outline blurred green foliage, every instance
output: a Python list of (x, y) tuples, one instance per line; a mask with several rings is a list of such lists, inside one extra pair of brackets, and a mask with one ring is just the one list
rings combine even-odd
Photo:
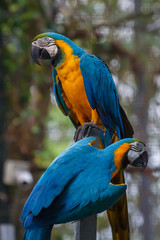
[(74, 129), (71, 122), (69, 120), (62, 116), (61, 110), (56, 107), (58, 106), (53, 105), (49, 107), (49, 109), (48, 114), (45, 120), (45, 124), (47, 127), (46, 133), (45, 137), (43, 141), (43, 149), (42, 149), (35, 151), (35, 157), (34, 159), (36, 164), (41, 167), (46, 168), (53, 160), (57, 156), (65, 149), (71, 144), (73, 143)]

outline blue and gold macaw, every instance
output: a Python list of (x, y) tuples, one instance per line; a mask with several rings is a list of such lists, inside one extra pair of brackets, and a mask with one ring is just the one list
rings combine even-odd
[[(133, 137), (133, 129), (124, 111), (120, 105), (116, 88), (110, 72), (105, 62), (104, 62), (99, 58), (86, 52), (66, 37), (56, 33), (49, 32), (47, 33), (41, 34), (35, 37), (32, 43), (31, 56), (37, 64), (51, 64), (53, 68), (53, 83), (56, 100), (59, 107), (64, 114), (69, 116), (75, 127), (84, 126), (89, 122), (101, 128), (105, 131), (105, 139), (101, 136), (102, 143), (100, 147), (104, 147), (120, 139), (127, 137)], [(129, 232), (128, 215), (126, 194), (124, 195), (117, 204), (107, 211), (112, 229), (113, 239), (116, 240), (129, 240)], [(123, 171), (120, 171), (112, 180), (113, 183), (118, 184), (125, 183), (124, 178)]]
[(111, 207), (124, 195), (127, 186), (124, 184), (112, 184), (111, 180), (117, 172), (128, 164), (139, 166), (143, 165), (147, 158), (147, 153), (144, 144), (138, 140), (127, 138), (112, 144), (104, 149), (98, 149), (93, 146), (96, 139), (93, 136), (88, 138), (85, 138), (77, 142), (60, 154), (43, 174), (33, 189), (25, 205), (20, 219), (23, 223), (23, 227), (25, 228), (24, 240), (50, 240), (51, 231), (54, 224), (64, 223), (81, 219), (101, 212)]
[(46, 64), (51, 63), (53, 67), (53, 79), (54, 91), (57, 103), (61, 110), (66, 115), (68, 115), (76, 128), (83, 125), (87, 122), (93, 121), (96, 125), (108, 130), (110, 135), (107, 140), (109, 144), (115, 132), (119, 140), (120, 139), (126, 137), (133, 137), (133, 130), (131, 125), (128, 120), (124, 111), (120, 105), (116, 88), (110, 72), (105, 62), (104, 62), (99, 58), (93, 55), (87, 53), (69, 39), (57, 33), (43, 33), (34, 38), (32, 45), (31, 53), (32, 57), (37, 64)]

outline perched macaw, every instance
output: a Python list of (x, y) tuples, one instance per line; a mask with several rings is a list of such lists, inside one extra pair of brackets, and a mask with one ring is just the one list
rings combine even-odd
[(120, 139), (126, 137), (133, 137), (133, 129), (119, 103), (117, 91), (110, 72), (105, 62), (104, 62), (99, 58), (93, 55), (87, 53), (69, 39), (57, 33), (44, 33), (35, 37), (32, 44), (31, 54), (34, 61), (38, 64), (46, 64), (51, 63), (53, 67), (53, 79), (54, 91), (57, 103), (63, 113), (69, 116), (76, 128), (84, 125), (84, 123), (93, 121), (97, 125), (105, 129), (109, 130), (110, 135), (110, 139), (108, 139), (108, 145), (115, 132), (119, 140)]
[[(87, 126), (86, 123), (90, 122), (101, 128), (105, 131), (105, 135), (101, 136), (101, 148), (106, 146), (120, 139), (127, 137), (133, 137), (133, 129), (124, 111), (120, 105), (116, 88), (107, 64), (99, 58), (86, 52), (66, 37), (56, 33), (48, 32), (39, 35), (35, 37), (32, 43), (31, 55), (34, 61), (38, 64), (51, 64), (53, 68), (53, 83), (55, 96), (58, 106), (65, 115), (68, 115), (76, 128), (82, 126), (83, 133), (87, 131), (83, 127)], [(129, 232), (128, 215), (126, 194), (124, 195), (117, 204), (107, 211), (112, 229), (113, 239), (116, 240), (129, 240)], [(113, 183), (118, 184), (125, 183), (124, 178), (123, 171), (120, 171), (112, 180)], [(77, 140), (79, 137), (75, 136)]]
[(25, 205), (20, 219), (23, 223), (23, 227), (25, 228), (24, 240), (50, 240), (51, 230), (54, 224), (64, 223), (85, 218), (88, 216), (99, 213), (113, 206), (122, 196), (125, 193), (127, 185), (123, 184), (116, 185), (110, 182), (117, 172), (128, 164), (142, 166), (147, 158), (147, 153), (144, 144), (138, 140), (129, 138), (124, 139), (112, 144), (104, 149), (98, 149), (92, 146), (95, 141), (94, 137), (88, 137), (77, 142), (60, 154), (43, 174), (33, 189)]

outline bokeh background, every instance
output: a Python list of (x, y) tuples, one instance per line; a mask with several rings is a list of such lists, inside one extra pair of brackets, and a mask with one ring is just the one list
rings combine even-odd
[[(146, 143), (149, 155), (149, 164), (146, 170), (142, 173), (138, 170), (133, 168), (127, 168), (125, 173), (128, 186), (128, 203), (131, 234), (131, 240), (158, 240), (160, 235), (160, 101), (160, 1), (147, 0), (46, 0), (2, 0), (0, 4), (0, 234), (5, 236), (2, 230), (5, 224), (11, 224), (13, 231), (9, 239), (18, 240), (22, 239), (23, 232), (19, 218), (24, 203), (34, 184), (45, 169), (59, 153), (69, 146), (73, 141), (74, 129), (68, 118), (62, 115), (55, 102), (52, 86), (52, 72), (51, 67), (40, 67), (33, 63), (30, 54), (31, 42), (34, 37), (41, 32), (52, 31), (65, 35), (88, 52), (96, 55), (106, 61), (111, 71), (118, 90), (120, 101), (128, 116), (135, 130), (135, 137), (140, 139)], [(97, 239), (102, 240), (106, 239), (111, 240), (111, 233), (106, 214), (98, 214), (98, 222)], [(53, 232), (54, 240), (65, 240), (74, 239), (73, 234), (74, 224), (66, 224), (55, 227)], [(4, 179), (10, 177), (17, 165), (22, 164), (32, 175), (26, 174), (26, 180), (22, 181), (17, 179), (21, 174), (21, 168), (16, 175), (16, 180), (8, 181)], [(7, 161), (14, 165), (9, 170), (5, 170)], [(3, 240), (9, 240), (3, 236)], [(24, 175), (22, 170), (22, 180)]]

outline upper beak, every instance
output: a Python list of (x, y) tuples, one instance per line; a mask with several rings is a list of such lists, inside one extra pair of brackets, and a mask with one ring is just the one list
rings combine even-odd
[(148, 163), (148, 155), (147, 151), (145, 151), (140, 155), (141, 156), (136, 159), (135, 160), (131, 165), (135, 166), (136, 167), (142, 167), (141, 171), (143, 171), (146, 167)]
[[(42, 48), (32, 45), (31, 51), (31, 55), (35, 63), (39, 64), (37, 65), (42, 65), (40, 64), (41, 60), (42, 58), (42, 60), (51, 59), (50, 55), (49, 54), (45, 48)], [(40, 63), (39, 61), (40, 59)]]

